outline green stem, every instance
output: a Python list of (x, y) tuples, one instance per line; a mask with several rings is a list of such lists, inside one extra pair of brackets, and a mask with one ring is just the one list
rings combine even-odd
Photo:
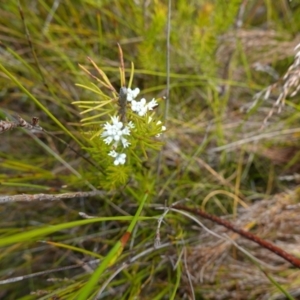
[(133, 218), (127, 230), (120, 240), (116, 243), (94, 272), (84, 287), (80, 290), (78, 296), (75, 298), (78, 300), (87, 300), (93, 289), (96, 284), (97, 284), (100, 277), (105, 270), (110, 266), (114, 264), (114, 263), (121, 254), (123, 250), (125, 245), (129, 238), (138, 220), (146, 201), (148, 197), (148, 193), (146, 193), (143, 198), (134, 217)]

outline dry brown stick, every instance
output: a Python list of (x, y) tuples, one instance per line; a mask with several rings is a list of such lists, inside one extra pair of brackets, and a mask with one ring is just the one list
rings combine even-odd
[(0, 133), (4, 133), (3, 132), (11, 130), (19, 126), (18, 125), (16, 122), (9, 121), (5, 121), (1, 120), (0, 123)]
[(293, 265), (298, 268), (300, 268), (300, 259), (299, 259), (280, 248), (272, 243), (262, 239), (255, 235), (249, 232), (242, 229), (236, 227), (231, 223), (214, 215), (209, 214), (204, 211), (200, 209), (188, 207), (180, 204), (175, 204), (172, 208), (189, 212), (195, 215), (197, 215), (209, 220), (213, 221), (213, 222), (225, 227), (232, 231), (237, 233), (242, 236), (254, 242), (276, 254), (292, 264)]
[(24, 194), (16, 195), (4, 196), (0, 196), (0, 204), (2, 203), (15, 202), (24, 202), (43, 201), (55, 201), (63, 199), (69, 199), (83, 197), (87, 197), (100, 196), (98, 195), (104, 196), (105, 192), (97, 190), (93, 191), (85, 192), (74, 192), (58, 194)]
[(38, 122), (38, 118), (34, 117), (32, 119), (31, 124), (29, 123), (19, 116), (17, 116), (17, 121), (8, 121), (0, 120), (0, 133), (2, 133), (6, 131), (11, 130), (18, 127), (22, 127), (29, 130), (44, 130), (39, 126)]

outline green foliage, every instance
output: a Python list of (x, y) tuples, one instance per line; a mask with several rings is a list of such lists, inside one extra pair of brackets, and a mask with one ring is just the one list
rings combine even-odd
[[(4, 1), (0, 8), (0, 102), (1, 120), (11, 119), (18, 113), (28, 121), (34, 116), (39, 117), (41, 126), (52, 135), (17, 130), (1, 133), (0, 152), (0, 190), (3, 195), (34, 193), (60, 193), (86, 191), (97, 188), (109, 191), (102, 196), (47, 202), (1, 204), (1, 281), (9, 277), (32, 274), (76, 264), (76, 268), (69, 270), (65, 269), (43, 276), (37, 274), (29, 278), (0, 286), (0, 299), (75, 299), (81, 289), (85, 287), (96, 264), (89, 266), (86, 262), (97, 257), (109, 257), (88, 292), (96, 293), (103, 288), (102, 299), (179, 299), (192, 292), (185, 278), (187, 271), (182, 259), (183, 247), (195, 249), (195, 230), (183, 217), (169, 213), (164, 219), (160, 230), (161, 248), (152, 248), (157, 234), (157, 204), (163, 206), (187, 199), (215, 214), (232, 214), (241, 203), (250, 204), (278, 191), (292, 188), (291, 184), (279, 180), (278, 175), (290, 175), (297, 171), (299, 160), (299, 97), (290, 99), (281, 115), (274, 115), (267, 132), (258, 131), (272, 102), (260, 101), (247, 112), (254, 94), (275, 81), (270, 75), (253, 70), (254, 63), (259, 62), (272, 68), (275, 73), (283, 74), (293, 60), (293, 49), (299, 38), (299, 1), (266, 1), (182, 0), (172, 1), (170, 66), (170, 108), (167, 130), (160, 138), (155, 137), (162, 132), (162, 124), (156, 124), (162, 117), (166, 92), (166, 47), (167, 1), (110, 1), (106, 0), (48, 1), (37, 1)], [(127, 159), (125, 165), (114, 165), (114, 158), (107, 154), (113, 149), (101, 137), (105, 124), (111, 123), (111, 116), (119, 115), (119, 91), (121, 86), (141, 89), (142, 97), (157, 99), (159, 106), (147, 114), (152, 120), (138, 115), (127, 106), (126, 125), (131, 121), (136, 125), (127, 140), (132, 144), (126, 150)], [(277, 289), (287, 294), (296, 282), (293, 278), (295, 270), (288, 268), (273, 275), (266, 289), (270, 296)], [(192, 283), (196, 297), (207, 300), (223, 283), (217, 278), (229, 270), (222, 265), (217, 271), (215, 283), (206, 284)], [(141, 216), (133, 222), (136, 226), (128, 243), (122, 248), (119, 243), (139, 207), (143, 207), (145, 218)], [(246, 3), (241, 31), (234, 29), (241, 2)], [(122, 47), (125, 66), (120, 72), (118, 42)], [(78, 220), (78, 212), (84, 212), (97, 219)], [(145, 191), (149, 192), (148, 206), (141, 205)], [(232, 255), (228, 251), (228, 256), (238, 262), (243, 259), (242, 254)], [(110, 249), (117, 249), (113, 255), (115, 264), (111, 265)], [(284, 288), (278, 282), (277, 278), (285, 278)], [(134, 77), (129, 62), (135, 63)], [(285, 157), (281, 149), (291, 150)], [(71, 150), (69, 146), (75, 149), (81, 156)], [(126, 75), (127, 84), (121, 80)]]
[(103, 176), (103, 180), (104, 181), (100, 180), (100, 186), (106, 189), (116, 189), (119, 185), (124, 185), (128, 182), (129, 178), (129, 174), (133, 173), (132, 172), (132, 168), (128, 166), (113, 166), (111, 165), (107, 168), (105, 176)]
[[(154, 109), (158, 104), (155, 99), (148, 103), (144, 98), (139, 101), (136, 98), (140, 89), (131, 89), (131, 86), (125, 87), (126, 75), (123, 68), (124, 63), (121, 58), (120, 76), (121, 86), (120, 95), (117, 94), (115, 89), (106, 74), (90, 59), (100, 76), (100, 78), (95, 77), (84, 67), (80, 66), (84, 71), (92, 77), (112, 94), (112, 98), (93, 83), (88, 86), (78, 85), (96, 94), (89, 100), (82, 100), (74, 102), (79, 108), (84, 110), (80, 114), (92, 114), (92, 116), (83, 118), (82, 123), (84, 127), (83, 135), (89, 139), (92, 147), (86, 148), (99, 166), (102, 172), (99, 187), (107, 189), (113, 189), (126, 184), (130, 176), (140, 174), (142, 167), (142, 162), (147, 159), (147, 151), (151, 149), (159, 150), (162, 144), (159, 141), (155, 140), (165, 129), (161, 121), (156, 118)], [(127, 157), (121, 163), (118, 157), (122, 155)], [(130, 85), (133, 78), (133, 68), (130, 78)], [(122, 57), (122, 51), (120, 47), (120, 57)], [(92, 129), (86, 126), (93, 125)], [(112, 125), (107, 119), (111, 119)], [(98, 129), (96, 125), (100, 125)], [(120, 146), (123, 147), (120, 151)]]

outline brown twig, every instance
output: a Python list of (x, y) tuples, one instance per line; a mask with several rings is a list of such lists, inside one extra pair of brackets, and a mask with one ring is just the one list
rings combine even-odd
[(188, 207), (180, 204), (176, 204), (171, 207), (173, 208), (189, 212), (195, 215), (197, 215), (209, 220), (213, 221), (213, 222), (225, 227), (232, 231), (237, 233), (247, 239), (252, 241), (276, 254), (292, 264), (293, 265), (298, 268), (300, 268), (300, 259), (299, 259), (288, 253), (282, 249), (271, 243), (267, 241), (262, 239), (255, 235), (249, 232), (242, 229), (236, 227), (231, 223), (214, 215), (209, 214), (204, 211), (200, 209)]
[(34, 117), (32, 119), (31, 123), (29, 123), (19, 116), (17, 117), (17, 121), (6, 121), (0, 120), (0, 133), (11, 130), (17, 127), (22, 127), (29, 130), (44, 130), (39, 126), (38, 122), (38, 118)]

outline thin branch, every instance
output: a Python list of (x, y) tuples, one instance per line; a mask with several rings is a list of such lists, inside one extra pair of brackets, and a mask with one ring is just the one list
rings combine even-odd
[(6, 279), (2, 280), (0, 280), (0, 285), (2, 285), (16, 282), (35, 277), (42, 276), (56, 272), (59, 272), (72, 269), (82, 267), (78, 265), (72, 265), (68, 266), (54, 269), (52, 270), (48, 270), (34, 273), (22, 276), (19, 276)]
[[(251, 254), (245, 249), (237, 244), (232, 238), (225, 234), (224, 235), (220, 235), (211, 230), (202, 223), (195, 217), (189, 213), (186, 213), (185, 211), (172, 208), (171, 207), (171, 211), (174, 211), (179, 213), (189, 218), (199, 225), (201, 227), (208, 233), (225, 242), (228, 242), (232, 244), (238, 249), (253, 260), (262, 265), (270, 269), (270, 268), (274, 268), (274, 267), (262, 261), (255, 257)], [(200, 272), (202, 273), (204, 266), (203, 266)], [(210, 263), (210, 261), (208, 261), (205, 265)], [(202, 278), (199, 282), (203, 282)], [(201, 274), (200, 278), (204, 277)]]
[(267, 249), (281, 257), (296, 267), (300, 269), (300, 259), (297, 258), (278, 247), (270, 242), (266, 241), (251, 233), (242, 229), (236, 227), (231, 223), (214, 215), (209, 214), (200, 209), (195, 208), (191, 208), (180, 204), (177, 204), (171, 207), (180, 210), (186, 211), (212, 221), (218, 224), (227, 228), (232, 231), (237, 233), (243, 237), (256, 243), (262, 247)]
[(43, 131), (42, 127), (39, 126), (38, 122), (38, 118), (34, 117), (32, 119), (31, 123), (29, 123), (19, 116), (17, 116), (17, 121), (6, 121), (0, 120), (0, 134), (6, 131), (7, 131), (20, 127), (24, 128), (28, 130), (34, 130)]
[(56, 201), (64, 199), (69, 199), (83, 197), (88, 197), (101, 196), (105, 195), (105, 192), (97, 190), (93, 191), (85, 192), (74, 192), (58, 194), (26, 194), (16, 195), (4, 196), (0, 196), (0, 204), (2, 203), (15, 202), (23, 202), (44, 201)]

